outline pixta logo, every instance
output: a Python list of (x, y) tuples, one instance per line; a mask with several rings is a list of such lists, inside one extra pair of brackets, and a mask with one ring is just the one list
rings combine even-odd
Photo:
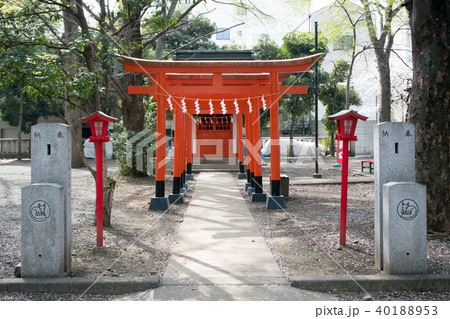
[(150, 129), (145, 129), (127, 140), (126, 150), (126, 165), (129, 167), (133, 167), (133, 163), (135, 160), (135, 169), (148, 175), (154, 175), (154, 154), (157, 148), (161, 146), (166, 150), (166, 146), (165, 144), (172, 140), (172, 138), (167, 136), (163, 139), (158, 140), (159, 133), (152, 132)]

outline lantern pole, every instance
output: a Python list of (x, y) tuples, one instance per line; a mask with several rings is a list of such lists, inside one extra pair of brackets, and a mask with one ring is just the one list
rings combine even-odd
[(100, 141), (95, 142), (96, 146), (96, 185), (97, 201), (96, 205), (97, 209), (96, 212), (97, 234), (97, 247), (103, 247), (103, 143)]
[(349, 139), (342, 139), (343, 147), (342, 169), (341, 188), (341, 207), (340, 230), (340, 245), (345, 247), (346, 243), (346, 235), (347, 213), (347, 202), (348, 180), (348, 171), (349, 143)]
[[(318, 75), (319, 70), (318, 67), (318, 62), (316, 62), (315, 65), (315, 73), (314, 71), (315, 79), (315, 90), (314, 88), (315, 94), (315, 172), (313, 175), (314, 178), (321, 178), (321, 174), (319, 174), (318, 153), (318, 146), (319, 148), (318, 139), (318, 88), (319, 90)], [(315, 21), (315, 53), (318, 53), (318, 23), (319, 22)]]

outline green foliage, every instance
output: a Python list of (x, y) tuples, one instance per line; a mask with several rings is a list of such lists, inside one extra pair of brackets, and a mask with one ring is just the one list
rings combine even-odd
[[(304, 32), (294, 31), (287, 34), (283, 37), (283, 43), (281, 47), (280, 56), (282, 58), (295, 58), (310, 55), (315, 53), (315, 33)], [(318, 52), (322, 53), (324, 54), (321, 60), (322, 62), (327, 50), (327, 39), (323, 35), (319, 34), (318, 41)]]
[[(20, 84), (13, 84), (0, 89), (0, 118), (12, 126), (15, 127), (19, 125), (20, 88)], [(24, 133), (29, 133), (32, 125), (37, 124), (39, 117), (46, 117), (54, 115), (57, 115), (53, 108), (44, 101), (40, 99), (30, 97), (27, 93), (23, 93), (23, 110), (21, 131)]]
[[(146, 176), (147, 166), (147, 150), (154, 145), (155, 141), (152, 140), (146, 144), (142, 151), (142, 154), (136, 154), (136, 145), (148, 138), (155, 132), (156, 126), (156, 102), (151, 99), (144, 99), (145, 111), (146, 109), (145, 118), (145, 132), (138, 140), (131, 139), (139, 133), (132, 131), (126, 129), (123, 124), (123, 120), (119, 121), (113, 125), (113, 131), (110, 135), (113, 144), (114, 156), (119, 167), (118, 174), (125, 176), (133, 176), (135, 177)], [(136, 160), (137, 156), (143, 156), (143, 171), (138, 171), (136, 168)], [(132, 167), (127, 166), (127, 157), (131, 156), (132, 162)], [(131, 140), (133, 140), (133, 145), (129, 144)], [(131, 148), (131, 154), (129, 153)]]
[(32, 59), (44, 60), (48, 58), (48, 53), (44, 50), (31, 47), (16, 46), (12, 48), (4, 48), (0, 65), (0, 117), (10, 125), (15, 126), (19, 126), (19, 115), (20, 96), (22, 93), (23, 105), (22, 124), (21, 131), (25, 133), (29, 133), (31, 126), (37, 123), (39, 116), (46, 117), (57, 114), (51, 104), (56, 105), (58, 104), (49, 103), (43, 98), (34, 94), (34, 86), (39, 84), (39, 64), (31, 63)]
[(280, 52), (280, 48), (278, 46), (275, 41), (271, 40), (268, 34), (262, 34), (258, 40), (258, 44), (252, 49), (257, 50), (255, 54), (256, 59), (261, 60), (276, 60)]
[[(213, 32), (216, 30), (216, 26), (210, 22), (207, 18), (201, 17), (194, 19), (189, 17), (176, 27), (174, 31), (167, 34), (165, 41), (166, 48), (170, 51), (176, 49), (189, 43), (196, 39)], [(217, 45), (211, 40), (211, 35), (203, 39), (183, 48), (187, 50), (213, 50), (217, 49)]]
[[(283, 37), (283, 42), (279, 54), (279, 58), (295, 58), (310, 55), (315, 52), (315, 35), (312, 33), (300, 32), (294, 31), (287, 34)], [(291, 118), (291, 128), (294, 128), (296, 121), (303, 116), (307, 116), (312, 112), (314, 105), (314, 94), (309, 93), (307, 94), (302, 94), (284, 95), (282, 100), (280, 103), (280, 111), (286, 114), (289, 114)], [(310, 72), (292, 75), (284, 80), (284, 85), (305, 85), (309, 87), (314, 87), (314, 74)], [(319, 36), (318, 43), (318, 51), (321, 52), (326, 53), (327, 42), (326, 38)], [(319, 74), (319, 85), (327, 80), (325, 74), (322, 70)]]
[[(343, 60), (336, 60), (332, 73), (328, 75), (329, 77), (327, 84), (322, 87), (319, 92), (319, 97), (321, 101), (326, 107), (325, 114), (327, 116), (334, 114), (345, 109), (346, 101), (346, 86), (339, 86), (339, 84), (345, 81), (348, 74), (349, 66), (348, 62)], [(327, 135), (327, 141), (326, 145), (333, 146), (332, 140), (336, 133), (336, 125), (335, 121), (329, 121), (325, 116), (322, 121), (328, 134)], [(360, 96), (354, 89), (350, 88), (349, 94), (350, 105), (360, 106), (362, 102)], [(331, 150), (333, 155), (335, 150)]]

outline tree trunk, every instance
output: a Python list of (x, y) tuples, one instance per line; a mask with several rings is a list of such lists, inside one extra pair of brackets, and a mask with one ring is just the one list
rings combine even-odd
[(18, 127), (19, 129), (17, 137), (18, 137), (18, 146), (17, 148), (18, 154), (17, 158), (20, 162), (22, 159), (22, 132), (23, 112), (23, 97), (22, 86), (23, 85), (19, 84), (19, 94), (20, 98), (19, 105), (19, 118)]
[[(137, 58), (142, 58), (142, 50), (143, 41), (141, 33), (140, 17), (142, 8), (141, 5), (136, 4), (135, 6), (129, 8), (130, 11), (124, 19), (122, 23), (125, 26), (122, 31), (122, 36), (127, 39), (128, 49), (130, 52), (130, 56)], [(122, 112), (124, 125), (127, 130), (138, 132), (142, 131), (144, 128), (145, 111), (143, 101), (143, 95), (130, 95), (130, 100), (124, 99), (122, 101)], [(123, 77), (123, 91), (127, 92), (129, 86), (139, 86), (143, 85), (143, 78), (141, 74), (136, 74), (126, 73)]]
[[(65, 102), (65, 111), (64, 116), (67, 122), (71, 127), (71, 134), (72, 164), (72, 168), (76, 168), (85, 167), (83, 158), (82, 147), (77, 147), (82, 145), (82, 127), (81, 120), (82, 114), (80, 109), (72, 109), (69, 103)], [(64, 31), (63, 38), (66, 43), (72, 43), (77, 36), (78, 32), (78, 26), (72, 14), (67, 11), (63, 11), (64, 21)], [(63, 62), (69, 75), (75, 75), (75, 70), (69, 67), (76, 64), (77, 60), (75, 56), (71, 58), (69, 54), (65, 54), (63, 57)], [(74, 0), (65, 0), (64, 3), (68, 5), (74, 5)]]
[[(131, 100), (122, 100), (122, 104), (123, 120), (125, 128), (130, 131), (139, 132), (143, 130), (144, 128), (145, 110), (143, 100), (143, 95), (130, 95)], [(142, 74), (127, 74), (123, 77), (125, 78), (124, 84), (124, 88), (127, 88), (129, 86), (138, 86), (143, 85), (142, 80)]]
[(381, 93), (380, 96), (380, 109), (378, 118), (380, 123), (383, 122), (391, 122), (391, 81), (390, 77), (389, 56), (385, 53), (377, 53), (377, 59), (378, 69), (380, 80), (379, 79)]
[(450, 231), (450, 198), (449, 175), (450, 133), (449, 129), (450, 117), (450, 93), (449, 58), (450, 54), (448, 32), (448, 26), (450, 25), (449, 4), (447, 0), (434, 1), (429, 0), (421, 1), (407, 1), (407, 6), (410, 16), (413, 55), (413, 81), (410, 104), (408, 110), (408, 121), (415, 124), (416, 135), (416, 182), (427, 185), (427, 200), (428, 228), (437, 231)]
[[(81, 110), (77, 108), (73, 110), (69, 109), (67, 104), (66, 106), (65, 113), (65, 118), (71, 127), (72, 139), (72, 168), (76, 168), (85, 167), (83, 157), (84, 155), (82, 151), (83, 150), (82, 131), (82, 126), (81, 119), (82, 115)], [(76, 146), (80, 144), (81, 148)]]
[[(111, 219), (113, 203), (114, 193), (116, 185), (116, 180), (115, 180), (111, 177), (104, 177), (103, 188), (103, 226), (108, 227), (112, 226), (111, 225)], [(104, 172), (104, 176), (107, 176), (107, 171), (105, 168)]]

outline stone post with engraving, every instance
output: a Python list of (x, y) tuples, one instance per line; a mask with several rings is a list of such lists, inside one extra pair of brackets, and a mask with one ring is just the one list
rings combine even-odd
[(375, 242), (375, 265), (378, 269), (383, 270), (383, 235), (384, 231), (383, 226), (384, 225), (383, 218), (383, 185), (392, 182), (415, 182), (415, 140), (414, 125), (410, 123), (400, 122), (384, 122), (374, 126), (374, 188), (375, 200), (374, 204), (375, 208), (374, 222)]
[(22, 235), (21, 251), (22, 255), (22, 277), (58, 277), (69, 274), (71, 270), (71, 133), (69, 125), (52, 123), (48, 124), (38, 124), (31, 127), (31, 185), (22, 189), (22, 219), (21, 223)]
[(426, 224), (427, 220), (426, 213), (426, 186), (420, 184), (409, 182), (392, 182), (383, 185), (383, 272), (387, 274), (397, 275), (402, 274), (418, 274), (427, 272), (427, 243)]

